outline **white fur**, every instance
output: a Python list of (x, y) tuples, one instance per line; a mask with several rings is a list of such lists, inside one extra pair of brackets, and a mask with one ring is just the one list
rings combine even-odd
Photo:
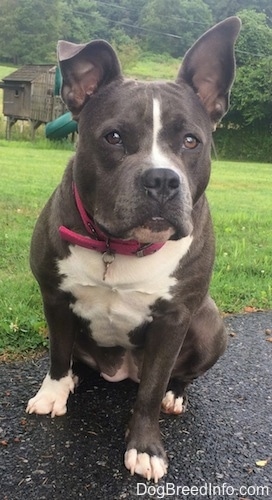
[(183, 397), (178, 397), (176, 398), (174, 393), (171, 391), (167, 391), (162, 401), (162, 409), (165, 413), (174, 414), (176, 415), (184, 413), (185, 409), (183, 405)]
[(43, 381), (41, 387), (35, 396), (29, 400), (26, 410), (29, 413), (46, 414), (51, 413), (51, 417), (63, 415), (65, 414), (67, 410), (66, 404), (70, 392), (73, 392), (76, 382), (71, 370), (69, 370), (68, 375), (58, 380), (53, 380), (48, 373)]
[(179, 171), (173, 164), (170, 160), (168, 156), (163, 152), (159, 144), (159, 134), (162, 128), (161, 113), (161, 108), (160, 103), (158, 99), (154, 98), (153, 101), (153, 135), (151, 155), (151, 160), (154, 168), (167, 168), (175, 171), (179, 175), (180, 175)]
[(148, 479), (149, 480), (154, 479), (155, 483), (167, 473), (167, 465), (164, 460), (165, 459), (155, 456), (151, 456), (146, 453), (140, 453), (135, 449), (130, 449), (125, 453), (124, 462), (126, 467), (131, 473), (132, 476), (136, 473)]
[(125, 348), (132, 347), (127, 334), (145, 321), (152, 321), (150, 307), (158, 298), (171, 299), (171, 288), (176, 284), (176, 280), (172, 275), (180, 260), (189, 250), (192, 240), (192, 235), (177, 241), (169, 241), (155, 254), (140, 258), (133, 256), (116, 255), (114, 261), (108, 268), (105, 281), (103, 281), (104, 267), (101, 254), (97, 252), (77, 246), (70, 246), (70, 255), (65, 259), (58, 261), (59, 272), (63, 277), (60, 287), (63, 291), (72, 293), (76, 300), (71, 305), (73, 312), (84, 319), (91, 321), (92, 336), (100, 346), (109, 347), (120, 345)]

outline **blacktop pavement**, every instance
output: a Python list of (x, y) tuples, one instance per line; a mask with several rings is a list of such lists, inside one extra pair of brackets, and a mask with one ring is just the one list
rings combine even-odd
[(161, 429), (169, 460), (168, 475), (156, 485), (137, 476), (130, 476), (123, 464), (124, 444), (124, 435), (137, 390), (137, 385), (129, 381), (113, 384), (106, 381), (92, 371), (69, 399), (68, 412), (65, 416), (52, 419), (48, 416), (26, 415), (25, 409), (28, 398), (33, 396), (46, 373), (48, 361), (47, 357), (36, 360), (0, 364), (1, 387), (0, 418), (0, 498), (4, 500), (79, 499), (105, 500), (138, 499), (195, 499), (230, 500), (235, 499), (272, 500), (272, 341), (272, 311), (232, 316), (225, 318), (226, 325), (235, 333), (230, 338), (228, 350), (216, 365), (189, 388), (189, 408), (183, 417), (161, 415)]

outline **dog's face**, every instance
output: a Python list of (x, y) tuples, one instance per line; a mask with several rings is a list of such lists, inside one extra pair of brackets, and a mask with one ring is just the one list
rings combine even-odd
[(207, 185), (209, 174), (209, 156), (211, 136), (211, 128), (207, 114), (201, 105), (199, 112), (199, 99), (189, 87), (171, 83), (146, 84), (133, 81), (122, 81), (113, 83), (91, 98), (81, 112), (79, 120), (79, 144), (80, 160), (75, 175), (75, 180), (86, 204), (96, 221), (106, 232), (115, 237), (136, 239), (143, 243), (181, 238), (188, 235), (192, 230), (191, 217), (192, 207)]
[[(192, 233), (192, 210), (208, 184), (210, 172), (210, 152), (212, 129), (227, 110), (229, 92), (234, 75), (233, 56), (233, 40), (237, 35), (237, 29), (231, 24), (220, 29), (220, 25), (203, 36), (186, 55), (175, 82), (157, 82), (147, 83), (123, 79), (117, 57), (111, 46), (102, 40), (83, 45), (76, 45), (65, 42), (59, 43), (59, 57), (63, 78), (62, 96), (79, 121), (79, 143), (75, 161), (74, 180), (86, 209), (105, 233), (112, 237), (137, 240), (142, 243), (164, 242), (169, 239), (179, 239)], [(220, 62), (220, 47), (229, 43), (232, 48), (229, 55), (230, 63), (227, 75)]]

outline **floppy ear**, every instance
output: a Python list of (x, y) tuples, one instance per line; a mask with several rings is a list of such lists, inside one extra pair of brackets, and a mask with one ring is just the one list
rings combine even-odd
[(210, 117), (214, 128), (228, 110), (230, 90), (235, 76), (235, 68), (234, 45), (240, 30), (241, 22), (238, 17), (230, 17), (216, 25), (199, 38), (185, 56), (177, 78), (177, 82), (184, 81), (191, 86), (201, 99)]
[(106, 84), (122, 75), (119, 61), (111, 45), (102, 40), (96, 40), (86, 44), (76, 44), (62, 40), (58, 42), (57, 51), (59, 64), (63, 80), (61, 94), (64, 101), (69, 109), (76, 118), (89, 98), (101, 85)]

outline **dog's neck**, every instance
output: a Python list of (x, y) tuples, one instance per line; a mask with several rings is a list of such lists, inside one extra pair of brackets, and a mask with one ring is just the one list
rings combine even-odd
[(101, 253), (113, 256), (116, 254), (127, 255), (141, 257), (153, 254), (161, 248), (165, 244), (163, 243), (143, 244), (135, 240), (123, 240), (109, 237), (99, 228), (97, 226), (92, 218), (87, 213), (80, 198), (76, 185), (73, 183), (73, 189), (76, 205), (86, 230), (89, 236), (86, 236), (79, 234), (64, 226), (59, 226), (59, 233), (62, 239), (68, 242), (88, 249), (95, 250)]

